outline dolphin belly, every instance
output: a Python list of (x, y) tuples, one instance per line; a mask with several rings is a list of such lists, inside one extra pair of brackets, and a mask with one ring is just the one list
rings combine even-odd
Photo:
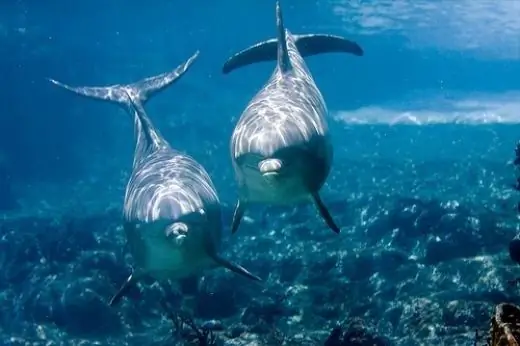
[[(168, 278), (174, 279), (176, 275), (172, 275), (184, 267), (184, 255), (181, 248), (172, 247), (165, 235), (164, 239), (148, 237), (143, 234), (143, 237), (137, 238), (129, 238), (128, 242), (134, 244), (133, 248), (138, 249), (139, 253), (134, 253), (134, 258), (138, 266), (157, 279)], [(144, 233), (151, 230), (143, 230)]]
[(130, 252), (139, 270), (148, 274), (156, 279), (176, 279), (185, 277), (209, 267), (212, 261), (204, 240), (212, 229), (212, 224), (205, 221), (205, 217), (198, 213), (187, 215), (176, 220), (160, 220), (152, 222), (127, 222), (125, 230)]
[(181, 246), (172, 246), (172, 240), (165, 237), (165, 239), (154, 239), (146, 238), (142, 245), (147, 253), (143, 264), (149, 274), (159, 280), (164, 279), (178, 279), (186, 277), (205, 269), (209, 268), (212, 262), (202, 247), (198, 248), (191, 247), (186, 249)]
[(252, 202), (266, 203), (278, 205), (287, 205), (305, 200), (309, 198), (309, 192), (301, 181), (301, 177), (297, 175), (282, 177), (277, 174), (262, 174), (258, 169), (254, 170), (246, 167), (237, 172), (240, 176), (239, 180), (243, 180), (242, 193), (247, 201)]
[(240, 188), (241, 197), (248, 202), (255, 202), (279, 205), (288, 205), (309, 200), (312, 193), (322, 187), (330, 168), (329, 153), (326, 146), (307, 146), (306, 142), (302, 145), (283, 147), (277, 152), (268, 157), (256, 154), (247, 153), (240, 157), (234, 162), (235, 172)]

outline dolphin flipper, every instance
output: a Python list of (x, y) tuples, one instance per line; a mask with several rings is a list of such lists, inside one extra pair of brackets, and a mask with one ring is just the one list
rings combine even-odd
[(243, 267), (238, 264), (232, 262), (223, 258), (218, 255), (213, 255), (213, 258), (215, 262), (219, 265), (228, 269), (229, 270), (248, 278), (255, 281), (261, 281), (263, 280), (259, 277), (253, 274)]
[[(286, 31), (283, 24), (282, 12), (278, 0), (276, 5), (278, 37), (271, 39), (256, 44), (234, 55), (227, 60), (223, 67), (222, 73), (226, 74), (241, 67), (260, 62), (277, 60), (282, 72), (290, 68), (290, 63), (288, 60), (288, 55), (286, 37)], [(301, 56), (305, 57), (325, 53), (339, 52), (352, 54), (358, 56), (363, 56), (363, 50), (358, 44), (343, 37), (339, 36), (323, 34), (307, 34), (305, 35), (293, 35), (294, 42)]]
[(326, 206), (325, 206), (318, 193), (314, 193), (312, 196), (315, 204), (320, 214), (330, 229), (337, 234), (341, 233), (340, 232), (340, 228), (337, 226), (332, 217)]
[(245, 206), (243, 202), (239, 199), (236, 204), (233, 216), (231, 228), (231, 234), (235, 234), (238, 229), (239, 226), (244, 215), (245, 210)]
[(91, 98), (114, 102), (123, 105), (129, 106), (128, 94), (135, 103), (142, 105), (152, 96), (164, 89), (182, 77), (198, 56), (199, 51), (196, 51), (191, 57), (172, 71), (149, 77), (128, 85), (117, 84), (101, 87), (75, 87), (65, 84), (54, 79), (47, 79), (52, 83), (80, 95)]
[(126, 294), (131, 287), (131, 286), (135, 284), (137, 280), (137, 277), (134, 272), (132, 272), (127, 279), (121, 286), (119, 289), (110, 300), (109, 302), (109, 306), (113, 306), (119, 303), (120, 301)]

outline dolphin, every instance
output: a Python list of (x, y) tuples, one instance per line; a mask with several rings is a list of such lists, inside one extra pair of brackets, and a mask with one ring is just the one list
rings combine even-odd
[(114, 85), (102, 87), (73, 87), (51, 79), (52, 83), (78, 94), (91, 98), (114, 102), (125, 107), (133, 117), (136, 142), (131, 175), (126, 186), (123, 209), (124, 230), (126, 235), (128, 247), (136, 266), (126, 281), (110, 300), (109, 305), (113, 306), (125, 295), (130, 287), (145, 276), (158, 280), (175, 279), (183, 279), (210, 268), (223, 267), (256, 281), (262, 281), (243, 267), (220, 256), (218, 252), (222, 236), (221, 205), (212, 181), (204, 168), (191, 157), (172, 148), (153, 125), (143, 107), (149, 97), (164, 89), (182, 77), (198, 56), (198, 51), (174, 70), (127, 85)]
[(226, 74), (240, 67), (263, 61), (276, 60), (277, 64), (270, 78), (260, 91), (253, 97), (241, 115), (233, 131), (230, 146), (231, 157), (237, 183), (239, 197), (235, 207), (231, 229), (233, 234), (237, 231), (241, 220), (248, 205), (252, 203), (267, 203), (275, 205), (288, 205), (312, 200), (329, 228), (336, 233), (340, 232), (330, 213), (320, 197), (319, 192), (330, 172), (333, 159), (333, 151), (328, 130), (326, 104), (304, 61), (303, 57), (331, 52), (344, 52), (359, 56), (363, 56), (363, 50), (358, 44), (341, 37), (321, 34), (294, 35), (284, 27), (282, 12), (278, 0), (276, 3), (277, 37), (254, 45), (230, 57), (223, 66), (223, 73)]

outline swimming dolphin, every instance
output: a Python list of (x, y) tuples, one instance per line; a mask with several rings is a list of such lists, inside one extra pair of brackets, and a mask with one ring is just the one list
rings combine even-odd
[(224, 74), (241, 67), (262, 61), (277, 60), (277, 65), (268, 81), (249, 103), (243, 112), (233, 132), (230, 145), (232, 161), (239, 190), (239, 197), (236, 204), (231, 229), (234, 234), (237, 230), (247, 205), (251, 203), (265, 203), (287, 205), (307, 200), (313, 200), (319, 212), (330, 229), (337, 233), (341, 232), (320, 197), (319, 192), (329, 174), (333, 158), (333, 151), (328, 132), (326, 104), (305, 63), (303, 57), (330, 52), (345, 52), (359, 56), (363, 55), (363, 50), (359, 45), (342, 37), (316, 34), (304, 35), (294, 35), (284, 27), (282, 13), (278, 0), (276, 6), (277, 27), (278, 33), (277, 37), (257, 44), (242, 51), (229, 58), (222, 68)]
[(132, 173), (126, 187), (123, 210), (124, 228), (128, 244), (136, 266), (126, 281), (111, 299), (109, 305), (114, 306), (124, 295), (130, 286), (146, 275), (156, 280), (171, 279), (181, 279), (200, 272), (205, 269), (221, 266), (254, 280), (262, 280), (239, 265), (226, 260), (218, 254), (222, 234), (221, 205), (214, 186), (208, 174), (202, 166), (191, 157), (172, 148), (153, 125), (142, 106), (148, 98), (182, 77), (198, 55), (197, 51), (192, 57), (172, 71), (128, 85), (114, 85), (103, 87), (72, 87), (54, 80), (50, 81), (75, 93), (92, 98), (115, 102), (127, 108), (134, 118), (136, 141)]

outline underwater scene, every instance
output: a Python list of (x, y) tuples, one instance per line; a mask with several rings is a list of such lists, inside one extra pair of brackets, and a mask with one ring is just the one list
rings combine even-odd
[(0, 345), (317, 346), (520, 345), (520, 2), (513, 0), (276, 0), (41, 1), (13, 0), (0, 2), (0, 72)]

